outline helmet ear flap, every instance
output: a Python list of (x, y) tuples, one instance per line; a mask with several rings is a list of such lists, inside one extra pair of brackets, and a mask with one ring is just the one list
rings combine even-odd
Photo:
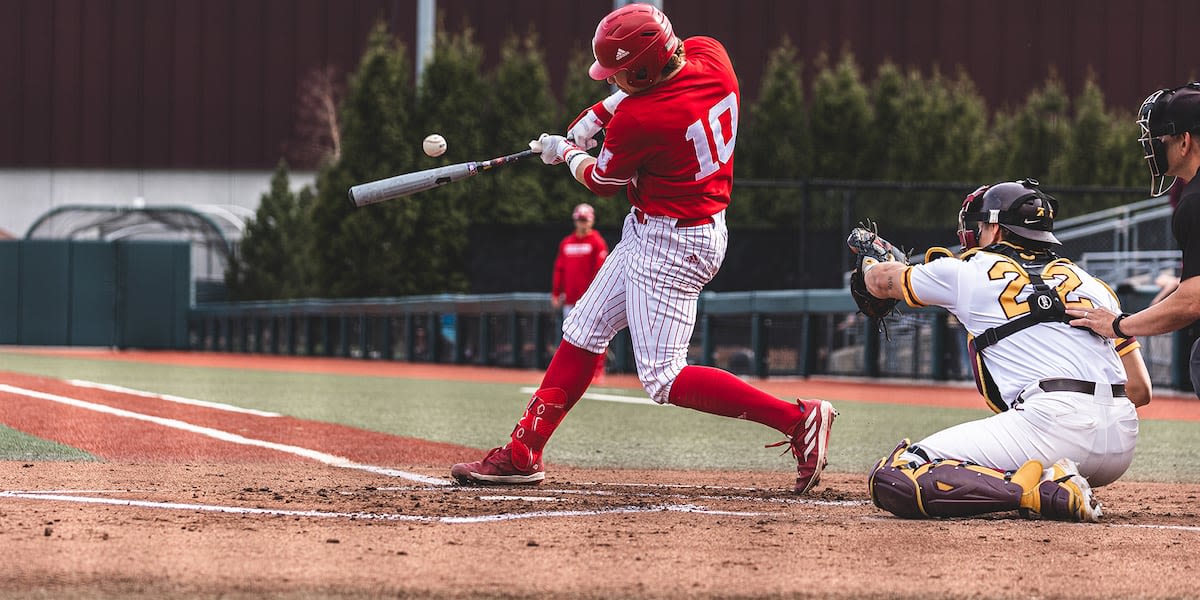
[(971, 228), (967, 228), (967, 215), (980, 212), (980, 208), (982, 204), (982, 197), (991, 186), (983, 185), (965, 197), (959, 212), (959, 222), (958, 235), (960, 243), (965, 251), (979, 246), (980, 233), (978, 224)]

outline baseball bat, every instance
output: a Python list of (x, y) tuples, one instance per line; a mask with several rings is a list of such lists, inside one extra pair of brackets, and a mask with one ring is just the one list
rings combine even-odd
[(540, 154), (530, 149), (484, 161), (474, 161), (444, 166), (395, 176), (353, 186), (348, 190), (349, 198), (357, 208), (393, 199), (407, 196), (468, 178), (495, 167)]

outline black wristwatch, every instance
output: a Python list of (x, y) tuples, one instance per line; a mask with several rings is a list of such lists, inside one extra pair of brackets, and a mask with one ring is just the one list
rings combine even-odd
[(1130, 316), (1130, 313), (1122, 313), (1115, 318), (1112, 323), (1112, 328), (1114, 332), (1118, 337), (1124, 338), (1128, 338), (1132, 336), (1130, 336), (1121, 331), (1120, 326), (1121, 321), (1126, 318)]

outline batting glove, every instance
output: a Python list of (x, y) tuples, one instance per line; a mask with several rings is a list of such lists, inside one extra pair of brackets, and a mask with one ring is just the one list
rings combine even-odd
[(563, 136), (542, 133), (538, 139), (530, 142), (530, 148), (536, 152), (540, 152), (541, 160), (549, 166), (566, 162), (578, 154), (584, 154), (583, 150)]
[(597, 144), (595, 137), (608, 123), (620, 102), (628, 95), (624, 91), (619, 91), (583, 111), (569, 126), (566, 137), (583, 149), (593, 149)]

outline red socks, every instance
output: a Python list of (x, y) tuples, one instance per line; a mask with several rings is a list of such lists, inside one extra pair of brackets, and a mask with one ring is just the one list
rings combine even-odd
[(691, 365), (684, 368), (673, 382), (669, 395), (669, 402), (674, 405), (688, 408), (716, 415), (746, 419), (766, 425), (789, 436), (802, 415), (802, 410), (797, 404), (779, 399), (750, 385), (733, 374), (717, 368)]
[(514, 466), (527, 470), (536, 464), (547, 441), (566, 414), (578, 401), (589, 386), (598, 364), (602, 364), (605, 355), (592, 353), (563, 341), (554, 355), (538, 390), (533, 396), (512, 434), (512, 459)]
[[(511, 445), (513, 465), (521, 469), (536, 467), (546, 443), (569, 410), (576, 404), (588, 387), (598, 364), (602, 364), (605, 355), (589, 352), (564, 341), (555, 353), (541, 383), (513, 431)], [(743, 418), (763, 424), (789, 435), (802, 416), (802, 409), (796, 404), (779, 399), (752, 386), (731, 373), (720, 369), (700, 366), (688, 366), (683, 369), (672, 385), (668, 399), (671, 404), (721, 416)]]

